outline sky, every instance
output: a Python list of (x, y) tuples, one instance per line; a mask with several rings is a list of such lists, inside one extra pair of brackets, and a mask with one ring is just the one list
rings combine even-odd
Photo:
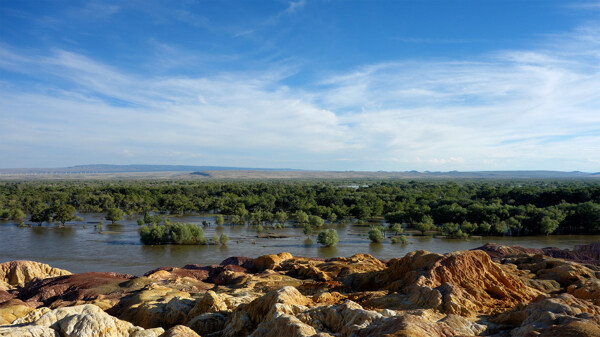
[(85, 164), (175, 164), (323, 170), (418, 171), (527, 170), (600, 171), (600, 1), (516, 0), (365, 0), (151, 1), (82, 1), (0, 0), (0, 168), (57, 167)]

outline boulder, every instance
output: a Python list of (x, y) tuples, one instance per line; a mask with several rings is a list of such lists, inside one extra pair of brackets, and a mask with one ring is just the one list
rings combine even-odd
[(204, 313), (212, 313), (222, 311), (226, 311), (228, 308), (224, 301), (213, 291), (207, 291), (200, 300), (196, 301), (193, 308), (189, 311), (188, 315), (189, 319), (193, 318)]
[(371, 325), (362, 329), (352, 336), (360, 337), (381, 336), (410, 337), (444, 337), (461, 336), (462, 334), (453, 329), (447, 324), (443, 322), (432, 322), (425, 317), (408, 314), (410, 315), (395, 316), (384, 320), (380, 323)]
[(226, 316), (220, 313), (203, 313), (205, 314), (198, 315), (192, 318), (186, 325), (200, 335), (209, 335), (215, 333), (224, 329), (227, 318)]
[(18, 318), (26, 316), (30, 312), (36, 309), (17, 299), (11, 299), (0, 304), (0, 325), (5, 325), (10, 324)]
[(26, 324), (0, 327), (0, 336), (42, 336), (81, 337), (85, 336), (120, 337), (138, 336), (157, 337), (165, 331), (161, 329), (156, 329), (142, 334), (143, 329), (132, 325), (131, 323), (119, 320), (109, 315), (96, 306), (89, 304), (65, 308), (61, 308), (49, 311), (44, 314), (36, 320)]
[(368, 303), (378, 306), (393, 302), (398, 303), (391, 309), (434, 308), (449, 314), (457, 314), (468, 317), (480, 314), (491, 314), (505, 311), (522, 302), (528, 302), (540, 294), (538, 290), (528, 287), (517, 277), (506, 273), (482, 251), (463, 251), (443, 255), (420, 251), (408, 253), (404, 258), (390, 260), (387, 269), (377, 272), (350, 275), (344, 282), (354, 289), (382, 289), (392, 292), (391, 298), (374, 299)]
[(23, 287), (25, 284), (34, 279), (43, 279), (57, 276), (70, 275), (71, 273), (65, 270), (54, 268), (46, 264), (32, 261), (18, 260), (20, 261), (13, 261), (0, 263), (0, 290), (14, 289)]
[(273, 270), (277, 269), (281, 264), (283, 262), (294, 257), (291, 254), (286, 252), (282, 252), (284, 253), (266, 255), (258, 257), (259, 258), (254, 259), (250, 265), (250, 271), (255, 272), (261, 272), (268, 269)]
[(180, 291), (162, 286), (153, 286), (124, 299), (119, 304), (109, 311), (115, 316), (144, 328), (154, 328), (158, 327), (169, 328), (176, 325), (185, 324), (188, 320), (188, 314), (193, 307), (196, 301), (189, 293)]
[(291, 315), (275, 312), (272, 317), (269, 318), (259, 324), (256, 329), (250, 336), (253, 337), (280, 337), (284, 336), (288, 337), (308, 337), (317, 335), (317, 331), (312, 327), (302, 322), (297, 318)]
[(52, 308), (93, 302), (97, 303), (105, 308), (110, 307), (116, 303), (129, 289), (121, 285), (135, 277), (133, 275), (105, 272), (91, 272), (41, 279), (36, 279), (28, 283), (23, 289), (19, 291), (18, 298), (33, 304), (47, 306)]

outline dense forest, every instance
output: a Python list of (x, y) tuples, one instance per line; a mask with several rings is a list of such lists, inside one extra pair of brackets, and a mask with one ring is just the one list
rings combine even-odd
[(475, 235), (595, 234), (600, 233), (600, 182), (590, 181), (409, 181), (400, 180), (375, 181), (341, 181), (191, 182), (174, 181), (70, 182), (0, 182), (0, 218), (31, 222), (40, 224), (54, 222), (63, 224), (74, 219), (75, 211), (83, 213), (96, 212), (106, 213), (109, 220), (119, 220), (121, 213), (141, 216), (140, 225), (155, 222), (150, 214), (212, 213), (225, 215), (226, 223), (249, 224), (284, 223), (287, 219), (319, 226), (325, 221), (335, 222), (350, 218), (364, 221), (386, 219), (390, 226), (400, 224), (425, 232), (436, 230), (449, 236), (460, 237)]

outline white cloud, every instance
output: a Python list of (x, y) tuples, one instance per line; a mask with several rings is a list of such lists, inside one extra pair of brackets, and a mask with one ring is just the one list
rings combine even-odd
[[(467, 60), (402, 60), (365, 66), (322, 79), (311, 90), (286, 86), (281, 83), (290, 70), (274, 68), (267, 71), (216, 73), (203, 77), (132, 74), (71, 51), (55, 50), (45, 55), (33, 55), (0, 45), (0, 69), (43, 79), (34, 87), (7, 81), (1, 82), (0, 103), (0, 154), (15, 163), (10, 166), (57, 166), (95, 162), (179, 163), (322, 169), (418, 170), (550, 169), (600, 171), (597, 160), (600, 154), (600, 32), (593, 27), (583, 27), (570, 34), (556, 35), (531, 50), (505, 50)], [(67, 84), (59, 88), (51, 84), (56, 80)]]

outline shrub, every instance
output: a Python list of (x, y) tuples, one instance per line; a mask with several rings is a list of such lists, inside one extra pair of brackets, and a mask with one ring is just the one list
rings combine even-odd
[(306, 236), (310, 237), (314, 232), (314, 231), (313, 227), (309, 224), (304, 224), (303, 228), (303, 232)]
[(330, 229), (320, 232), (317, 238), (317, 242), (321, 244), (322, 245), (329, 247), (337, 245), (338, 241), (339, 241), (337, 231), (333, 229)]
[[(204, 234), (203, 229), (199, 226), (195, 224), (190, 224), (176, 223), (170, 226), (170, 232), (173, 243), (178, 244), (204, 244)], [(164, 226), (162, 227), (169, 228)]]
[(397, 223), (393, 224), (390, 228), (392, 232), (398, 235), (403, 233), (403, 228), (401, 224)]
[(143, 244), (149, 245), (164, 244), (168, 242), (169, 238), (169, 234), (167, 229), (165, 226), (155, 225), (150, 226), (145, 226), (139, 229), (140, 238)]
[(369, 238), (372, 242), (377, 243), (382, 242), (384, 238), (384, 236), (382, 232), (379, 228), (374, 227), (369, 230), (368, 235)]
[(224, 219), (223, 215), (217, 215), (216, 218), (216, 224), (220, 226), (224, 224)]
[(316, 228), (320, 228), (324, 224), (324, 220), (320, 217), (318, 216), (313, 215), (309, 216), (309, 223), (312, 227)]
[(401, 236), (396, 236), (391, 239), (393, 240), (391, 240), (393, 244), (399, 243), (403, 244), (403, 245), (408, 243), (408, 241), (405, 236), (406, 235), (399, 235)]
[(224, 245), (229, 241), (229, 237), (225, 234), (224, 233), (220, 235), (219, 242), (223, 245)]

